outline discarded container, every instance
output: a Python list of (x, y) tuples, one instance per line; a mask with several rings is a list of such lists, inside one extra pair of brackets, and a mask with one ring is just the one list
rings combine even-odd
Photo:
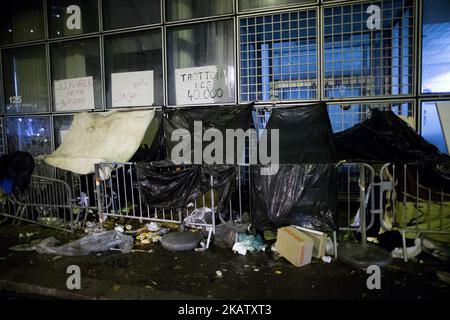
[[(415, 257), (421, 253), (421, 239), (416, 237), (415, 241), (415, 245), (411, 247), (407, 247), (406, 250), (407, 257), (410, 259)], [(404, 256), (403, 248), (395, 248), (391, 253), (392, 257), (401, 259), (405, 257)]]
[(176, 251), (191, 250), (197, 247), (200, 242), (203, 238), (200, 233), (188, 232), (174, 232), (164, 235), (161, 239), (161, 245), (166, 249), (172, 251)]
[[(328, 237), (327, 239), (326, 246), (325, 254), (330, 256), (334, 256), (335, 254), (335, 245), (332, 239)], [(336, 244), (336, 248), (337, 248), (339, 244), (337, 242)]]
[(251, 252), (258, 251), (265, 251), (265, 247), (266, 247), (262, 238), (259, 234), (255, 235), (248, 235), (244, 233), (240, 233), (239, 235), (238, 233), (238, 240), (233, 246), (232, 250), (242, 255), (246, 255), (247, 251)]
[(297, 226), (293, 226), (303, 232), (308, 236), (314, 241), (313, 252), (313, 257), (318, 258), (319, 258), (323, 257), (326, 253), (327, 236), (326, 233), (318, 231)]
[(118, 225), (113, 229), (121, 233), (125, 232), (124, 231), (124, 227), (122, 225)]
[(294, 227), (290, 226), (288, 227), (278, 228), (277, 236), (276, 249), (279, 254), (293, 264), (294, 266), (299, 267), (310, 263), (311, 261), (312, 254), (314, 242), (311, 238), (301, 231)]
[(332, 259), (330, 256), (322, 256), (322, 261), (326, 263), (330, 263)]

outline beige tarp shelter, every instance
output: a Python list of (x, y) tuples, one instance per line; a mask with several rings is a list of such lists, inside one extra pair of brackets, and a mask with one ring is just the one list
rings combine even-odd
[(133, 156), (143, 141), (150, 146), (159, 125), (159, 119), (155, 115), (155, 109), (147, 109), (149, 110), (127, 111), (120, 110), (98, 113), (88, 113), (86, 112), (75, 114), (72, 124), (62, 144), (51, 154), (44, 157), (44, 161), (53, 166), (79, 174), (86, 174), (93, 173), (95, 168), (94, 165), (101, 162), (126, 162)]

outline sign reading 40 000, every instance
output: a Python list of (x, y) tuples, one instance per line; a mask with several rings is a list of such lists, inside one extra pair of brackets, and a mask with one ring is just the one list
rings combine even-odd
[(175, 69), (176, 87), (176, 104), (189, 104), (216, 103), (227, 102), (229, 99), (228, 84), (228, 71), (224, 68), (219, 68), (216, 66), (206, 66), (202, 67), (186, 68)]
[(55, 109), (57, 111), (70, 111), (94, 109), (94, 99), (93, 76), (68, 79), (54, 81)]

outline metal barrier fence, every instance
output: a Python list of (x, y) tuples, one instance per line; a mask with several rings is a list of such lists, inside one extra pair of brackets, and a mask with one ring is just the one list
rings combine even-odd
[[(338, 198), (340, 205), (345, 204), (345, 210), (347, 217), (347, 225), (338, 229), (342, 231), (361, 232), (362, 242), (366, 241), (366, 232), (376, 226), (380, 230), (375, 230), (376, 234), (380, 231), (399, 230), (402, 236), (403, 258), (407, 263), (406, 234), (415, 233), (417, 237), (426, 234), (440, 234), (445, 235), (450, 234), (450, 194), (430, 186), (423, 185), (420, 180), (421, 170), (417, 164), (408, 164), (397, 166), (393, 164), (370, 164), (343, 163), (338, 166)], [(370, 220), (367, 225), (365, 220), (366, 213)]]
[[(149, 221), (165, 223), (174, 223), (180, 225), (182, 229), (185, 226), (198, 227), (205, 228), (208, 233), (208, 237), (206, 247), (208, 248), (211, 240), (211, 236), (215, 233), (216, 221), (215, 222), (217, 200), (221, 196), (217, 194), (218, 190), (214, 188), (214, 180), (212, 176), (210, 183), (212, 187), (208, 192), (202, 195), (190, 204), (181, 208), (173, 209), (155, 206), (150, 206), (145, 203), (142, 196), (141, 189), (137, 182), (137, 168), (135, 163), (127, 162), (125, 163), (102, 163), (96, 164), (96, 179), (97, 205), (100, 221), (104, 221), (108, 217), (115, 217), (131, 219), (136, 219), (140, 221)], [(233, 209), (231, 198), (227, 205), (232, 220)], [(242, 206), (239, 206), (239, 214), (241, 220), (242, 218)], [(237, 178), (240, 182), (240, 170), (237, 170)], [(219, 214), (221, 220), (228, 218)], [(239, 194), (239, 203), (241, 204), (240, 192)], [(199, 219), (200, 214), (204, 216)]]
[[(339, 230), (344, 231), (361, 231), (361, 225), (360, 220), (366, 216), (361, 215), (361, 211), (369, 210), (372, 214), (370, 216), (370, 222), (366, 227), (366, 231), (374, 227), (376, 215), (381, 212), (375, 201), (373, 196), (377, 185), (375, 182), (375, 170), (369, 164), (363, 163), (338, 163), (337, 169), (338, 179), (337, 178), (338, 188), (338, 204), (345, 204), (345, 209), (347, 221), (347, 225), (344, 227), (339, 227)], [(361, 193), (361, 187), (364, 187), (364, 193)], [(364, 173), (361, 177), (361, 170), (364, 169)], [(352, 215), (355, 219), (352, 223)], [(364, 181), (360, 181), (362, 176)]]
[(67, 231), (73, 231), (77, 222), (73, 218), (73, 207), (71, 201), (71, 192), (69, 186), (63, 181), (46, 177), (32, 175), (29, 188), (25, 191), (12, 196), (7, 201), (5, 211), (2, 212), (1, 215), (23, 221), (45, 225), (50, 227)]
[[(119, 217), (149, 221), (175, 223), (181, 226), (192, 226), (208, 230), (208, 247), (216, 225), (216, 213), (221, 222), (225, 221), (242, 222), (244, 206), (248, 204), (251, 215), (251, 207), (243, 197), (243, 183), (249, 182), (242, 178), (244, 170), (248, 170), (248, 165), (242, 165), (236, 172), (236, 187), (229, 199), (224, 212), (216, 212), (218, 192), (214, 187), (191, 204), (182, 208), (170, 209), (146, 205), (143, 201), (141, 191), (137, 182), (136, 164), (129, 163), (101, 163), (96, 165), (95, 175), (79, 175), (42, 164), (36, 166), (36, 172), (44, 175), (32, 175), (29, 190), (0, 200), (0, 215), (22, 221), (36, 223), (67, 231), (71, 231), (84, 226), (89, 214), (98, 213), (101, 222), (107, 217)], [(422, 184), (420, 168), (414, 164), (397, 166), (392, 164), (341, 163), (337, 166), (338, 198), (342, 211), (346, 213), (346, 226), (338, 228), (342, 231), (361, 232), (364, 241), (366, 232), (375, 226), (387, 230), (398, 229), (402, 236), (404, 258), (407, 262), (406, 235), (410, 233), (423, 234), (450, 234), (450, 193)], [(202, 210), (209, 212), (202, 221), (196, 220), (197, 214)], [(366, 214), (370, 223), (365, 222)]]
[[(387, 164), (380, 169), (380, 176), (382, 179), (380, 190), (380, 198), (383, 198), (385, 213), (382, 217), (382, 226), (387, 229), (397, 228), (401, 232), (402, 238), (403, 254), (404, 262), (408, 261), (406, 246), (406, 235), (409, 233), (415, 233), (417, 237), (426, 234), (450, 235), (450, 193), (444, 192), (443, 186), (430, 185), (430, 181), (421, 181), (428, 180), (425, 169), (417, 164), (405, 164), (401, 165)], [(447, 191), (450, 186), (450, 179), (443, 177), (443, 182), (447, 184)], [(386, 191), (389, 192), (383, 197)], [(424, 167), (428, 169), (431, 167)]]
[(71, 232), (75, 229), (84, 227), (87, 218), (90, 213), (94, 214), (95, 206), (91, 206), (91, 202), (95, 203), (95, 180), (94, 175), (79, 175), (47, 165), (42, 162), (36, 163), (35, 173), (31, 177), (29, 188), (25, 191), (4, 198), (0, 202), (0, 215), (22, 221), (39, 224), (58, 229)]

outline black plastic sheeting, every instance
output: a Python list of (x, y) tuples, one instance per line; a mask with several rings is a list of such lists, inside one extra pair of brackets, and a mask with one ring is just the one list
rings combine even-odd
[[(273, 109), (268, 123), (266, 127), (267, 130), (274, 129), (279, 129), (279, 156), (280, 164), (306, 164), (329, 163), (334, 163), (336, 159), (334, 143), (334, 137), (326, 105), (323, 103), (316, 104)], [(268, 139), (268, 150), (271, 150), (271, 139)]]
[(337, 204), (337, 186), (336, 179), (334, 138), (325, 103), (273, 109), (266, 129), (279, 129), (279, 137), (280, 165), (277, 173), (272, 175), (261, 175), (261, 166), (256, 165), (251, 167), (250, 173), (252, 222), (257, 229), (266, 230), (290, 224), (327, 232), (336, 229), (335, 216)]
[(163, 129), (161, 124), (159, 127), (151, 146), (145, 144), (140, 146), (140, 147), (133, 156), (130, 160), (130, 162), (148, 162), (164, 160), (166, 157), (166, 151), (164, 135)]
[[(185, 206), (193, 202), (212, 188), (216, 191), (219, 198), (215, 200), (219, 210), (223, 209), (226, 202), (229, 198), (231, 188), (236, 182), (237, 164), (244, 149), (238, 150), (234, 140), (234, 158), (232, 164), (217, 164), (213, 165), (204, 163), (202, 158), (199, 164), (193, 156), (196, 143), (201, 146), (200, 153), (212, 141), (202, 141), (205, 131), (209, 129), (215, 129), (220, 131), (224, 140), (223, 161), (225, 163), (226, 147), (225, 138), (227, 129), (241, 129), (246, 132), (251, 126), (251, 105), (238, 106), (211, 106), (164, 109), (166, 115), (162, 120), (162, 136), (159, 132), (151, 148), (157, 152), (148, 153), (148, 157), (138, 157), (137, 168), (137, 177), (145, 204), (162, 208), (177, 209)], [(187, 134), (181, 138), (191, 140), (188, 164), (176, 165), (170, 158), (173, 149), (180, 141), (171, 141), (172, 133), (178, 129), (185, 129)], [(201, 132), (195, 132), (194, 120), (201, 122)], [(151, 162), (150, 158), (159, 160)], [(160, 159), (164, 154), (165, 160)], [(165, 152), (160, 151), (165, 148)]]
[[(180, 141), (171, 141), (172, 133), (178, 129), (186, 129), (190, 136), (185, 138), (191, 138), (191, 150), (190, 155), (185, 157), (191, 159), (189, 163), (201, 164), (194, 160), (194, 145), (202, 145), (202, 151), (212, 142), (208, 141), (202, 141), (203, 134), (209, 129), (216, 129), (220, 131), (224, 140), (223, 163), (225, 163), (226, 147), (225, 139), (226, 135), (226, 129), (241, 129), (245, 131), (250, 128), (252, 121), (252, 104), (247, 105), (229, 106), (215, 106), (191, 107), (171, 109), (166, 110), (167, 117), (163, 119), (164, 136), (167, 149), (167, 154), (169, 158), (175, 145)], [(234, 157), (233, 164), (237, 164), (242, 154), (243, 150), (237, 150), (236, 143), (234, 143)], [(194, 127), (194, 121), (201, 121), (202, 125), (202, 130), (201, 135), (195, 134)]]
[(25, 191), (28, 187), (30, 183), (32, 174), (34, 170), (35, 166), (34, 160), (31, 154), (21, 151), (17, 151), (9, 155), (4, 155), (0, 157), (0, 187), (8, 194), (10, 194), (17, 190), (20, 191)]
[(409, 163), (418, 161), (422, 162), (427, 161), (433, 162), (446, 161), (450, 160), (450, 157), (441, 153), (435, 146), (429, 143), (404, 121), (391, 111), (381, 111), (376, 109), (372, 109), (370, 118), (350, 128), (335, 135), (336, 143), (336, 149), (340, 160), (371, 162)]
[(224, 203), (228, 196), (231, 185), (236, 179), (236, 173), (237, 167), (233, 165), (176, 165), (167, 160), (149, 163), (145, 162), (137, 163), (137, 178), (141, 190), (144, 203), (150, 206), (172, 209), (176, 209), (181, 208), (196, 200), (199, 197), (207, 192), (212, 188), (219, 191), (219, 199), (214, 200), (220, 209)]
[(337, 202), (336, 177), (336, 170), (334, 164), (290, 164), (281, 166), (275, 175), (264, 176), (260, 174), (261, 166), (251, 166), (252, 217), (254, 226), (262, 230), (272, 230), (281, 226), (290, 224), (327, 232), (336, 229), (335, 215)]

